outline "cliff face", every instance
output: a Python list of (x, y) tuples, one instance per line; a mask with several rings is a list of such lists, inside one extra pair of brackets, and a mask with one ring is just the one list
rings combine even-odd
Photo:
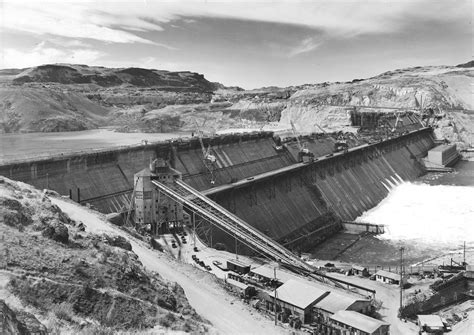
[(0, 132), (82, 130), (105, 125), (114, 127), (120, 131), (166, 132), (183, 130), (190, 131), (196, 130), (196, 121), (203, 130), (211, 132), (231, 128), (249, 128), (258, 129), (266, 125), (266, 130), (288, 129), (292, 120), (299, 132), (319, 132), (321, 127), (328, 131), (351, 131), (350, 112), (356, 110), (361, 113), (371, 112), (392, 113), (402, 110), (414, 111), (433, 110), (437, 117), (434, 123), (437, 135), (455, 142), (470, 143), (474, 125), (474, 104), (471, 84), (474, 76), (474, 65), (470, 62), (456, 66), (418, 67), (391, 71), (367, 79), (355, 79), (351, 82), (311, 84), (284, 88), (271, 87), (253, 90), (244, 90), (207, 81), (202, 75), (189, 72), (171, 72), (136, 68), (114, 69), (81, 65), (47, 65), (28, 69), (0, 71), (0, 94), (3, 102), (0, 106)]

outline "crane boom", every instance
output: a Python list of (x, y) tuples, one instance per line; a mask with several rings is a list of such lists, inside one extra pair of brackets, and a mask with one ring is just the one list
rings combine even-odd
[(303, 149), (303, 147), (300, 141), (299, 137), (297, 133), (296, 128), (292, 120), (290, 120), (290, 122), (292, 129), (294, 135), (297, 141), (298, 147), (301, 152)]
[(314, 125), (318, 127), (324, 134), (328, 134), (327, 133), (321, 126), (320, 127), (318, 123), (314, 123)]
[(203, 155), (203, 162), (210, 175), (210, 182), (213, 186), (215, 183), (216, 177), (214, 172), (216, 168), (215, 166), (216, 164), (216, 156), (211, 153), (211, 147), (210, 143), (207, 149), (206, 149), (204, 145), (202, 137), (203, 137), (203, 133), (198, 124), (196, 120), (194, 120), (197, 128), (198, 137), (202, 151)]

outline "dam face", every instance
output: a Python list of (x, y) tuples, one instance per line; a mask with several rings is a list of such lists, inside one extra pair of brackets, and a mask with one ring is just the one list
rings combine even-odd
[[(303, 250), (312, 246), (341, 229), (340, 221), (351, 221), (386, 197), (391, 187), (402, 179), (406, 181), (413, 180), (425, 172), (419, 160), (434, 146), (431, 129), (421, 129), (393, 139), (352, 149), (347, 154), (337, 153), (333, 155), (334, 141), (327, 138), (309, 139), (307, 145), (319, 160), (306, 164), (297, 164), (294, 144), (287, 144), (283, 150), (277, 150), (271, 133), (265, 133), (223, 136), (204, 140), (205, 146), (211, 145), (216, 157), (215, 184), (211, 185), (208, 172), (203, 163), (203, 153), (198, 139), (168, 142), (103, 151), (81, 155), (73, 155), (0, 166), (0, 175), (31, 184), (38, 188), (50, 188), (83, 204), (88, 203), (104, 213), (120, 212), (128, 209), (133, 186), (133, 175), (144, 168), (153, 158), (160, 157), (169, 160), (172, 166), (183, 174), (183, 180), (197, 190), (209, 192), (208, 196), (262, 232), (285, 245)], [(232, 245), (227, 235), (216, 228), (213, 233), (214, 241)]]

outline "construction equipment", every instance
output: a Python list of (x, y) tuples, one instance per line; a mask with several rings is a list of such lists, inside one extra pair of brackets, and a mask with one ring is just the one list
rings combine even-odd
[(208, 171), (210, 176), (210, 181), (211, 185), (214, 185), (216, 180), (215, 169), (216, 171), (216, 156), (212, 154), (212, 148), (210, 144), (209, 144), (207, 148), (205, 146), (203, 142), (203, 133), (201, 129), (198, 125), (196, 119), (195, 121), (195, 125), (196, 123), (198, 137), (201, 147), (203, 155), (203, 162), (205, 167)]
[(337, 138), (335, 143), (334, 152), (341, 152), (347, 153), (349, 148), (347, 141), (344, 137), (343, 133), (341, 132)]
[(400, 116), (401, 116), (402, 112), (397, 112), (396, 115), (396, 119), (393, 129), (392, 127), (392, 132), (395, 132), (396, 131), (399, 124), (401, 123), (403, 126), (403, 118), (402, 120)]
[[(342, 132), (340, 132), (340, 133), (336, 139), (336, 140), (334, 148), (334, 152), (339, 152), (343, 151), (344, 153), (348, 152), (348, 144), (345, 138), (344, 137)], [(324, 134), (328, 135), (328, 134), (318, 123), (314, 123), (314, 125), (320, 129)]]
[(176, 201), (182, 203), (190, 210), (206, 220), (213, 225), (223, 230), (257, 253), (269, 259), (275, 260), (288, 266), (299, 269), (306, 272), (313, 273), (315, 269), (288, 250), (235, 215), (191, 187), (181, 180), (175, 180), (173, 185), (166, 185), (155, 180), (152, 182), (160, 191)]
[(301, 162), (307, 163), (315, 161), (314, 160), (314, 154), (309, 151), (309, 150), (306, 146), (306, 144), (302, 145), (298, 134), (296, 130), (296, 128), (292, 120), (290, 120), (290, 122), (292, 129), (294, 135), (297, 141), (298, 149), (299, 149), (298, 156), (298, 160)]

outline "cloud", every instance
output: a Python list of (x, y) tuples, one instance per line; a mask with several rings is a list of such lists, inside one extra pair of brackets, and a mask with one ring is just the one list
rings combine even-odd
[(87, 49), (81, 49), (63, 50), (47, 46), (45, 42), (40, 43), (32, 49), (23, 51), (11, 48), (4, 48), (1, 52), (0, 68), (21, 68), (54, 63), (69, 63), (90, 64), (95, 62), (106, 54), (95, 50)]
[(317, 48), (323, 43), (322, 40), (318, 40), (312, 37), (310, 37), (303, 40), (287, 54), (290, 57), (294, 57), (301, 54), (309, 52), (316, 49)]
[[(56, 2), (46, 3), (40, 1), (20, 2), (4, 2), (2, 11), (0, 30), (18, 31), (38, 35), (43, 35), (47, 34), (66, 38), (85, 39), (92, 39), (112, 43), (139, 43), (150, 44), (170, 49), (173, 47), (144, 38), (128, 31), (140, 31), (163, 30), (159, 25), (134, 16), (126, 10), (121, 11), (113, 10), (109, 13), (96, 9), (94, 3), (81, 2), (65, 3)], [(99, 3), (96, 4), (101, 7)]]
[(279, 23), (305, 26), (321, 30), (331, 36), (342, 37), (351, 37), (363, 34), (388, 33), (402, 29), (408, 20), (415, 21), (419, 18), (447, 21), (461, 17), (469, 17), (472, 9), (469, 0), (432, 2), (428, 0), (370, 0), (366, 1), (346, 0), (316, 0), (312, 1), (288, 0), (262, 0), (258, 2), (222, 0), (216, 1), (193, 0), (181, 1), (134, 1), (130, 0), (98, 1), (85, 0), (72, 2), (31, 0), (27, 1), (18, 1), (4, 0), (1, 28), (42, 35), (49, 34), (71, 38), (87, 38), (114, 43), (137, 43), (152, 44), (171, 49), (173, 47), (138, 35), (142, 33), (163, 31), (164, 25), (176, 20), (182, 20), (183, 25), (196, 18), (211, 17)]

